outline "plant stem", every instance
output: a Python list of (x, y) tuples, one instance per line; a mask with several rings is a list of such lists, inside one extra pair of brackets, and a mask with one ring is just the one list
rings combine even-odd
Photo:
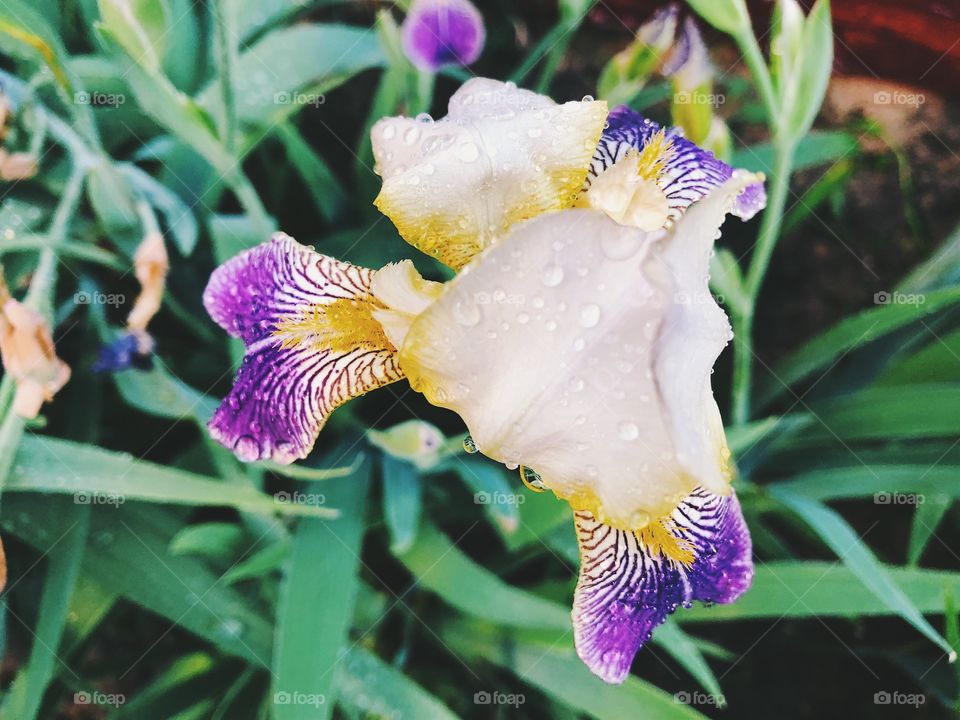
[(742, 30), (736, 33), (734, 37), (743, 55), (744, 60), (748, 67), (755, 82), (768, 119), (768, 125), (773, 136), (777, 135), (779, 120), (778, 109), (779, 105), (771, 76), (758, 42), (748, 21), (747, 26)]
[(731, 319), (735, 335), (734, 346), (734, 368), (732, 384), (732, 412), (734, 426), (749, 422), (751, 414), (751, 395), (753, 360), (753, 348), (752, 337), (754, 310), (761, 287), (780, 233), (787, 198), (795, 148), (795, 142), (775, 142), (774, 168), (770, 182), (770, 190), (767, 207), (762, 218), (758, 241), (753, 251), (745, 283), (745, 290), (748, 301), (746, 308), (741, 312), (732, 314)]

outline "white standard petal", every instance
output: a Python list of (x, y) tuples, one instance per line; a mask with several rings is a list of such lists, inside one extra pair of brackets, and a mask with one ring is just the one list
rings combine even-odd
[(557, 104), (547, 97), (497, 81), (479, 78), (466, 82), (451, 98), (446, 118), (438, 120), (397, 117), (381, 119), (370, 132), (377, 171), (383, 178), (383, 187), (374, 204), (392, 220), (406, 241), (457, 270), (504, 234), (513, 223), (570, 206), (583, 183), (607, 116), (606, 102), (580, 101)]

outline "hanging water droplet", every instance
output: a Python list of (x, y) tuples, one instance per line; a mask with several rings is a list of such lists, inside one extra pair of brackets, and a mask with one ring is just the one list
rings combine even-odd
[(463, 441), (463, 448), (466, 453), (471, 454), (479, 453), (479, 449), (472, 437), (473, 436), (467, 435)]
[(546, 490), (546, 487), (539, 473), (528, 467), (524, 466), (520, 466), (520, 472), (521, 480), (527, 488), (535, 492), (542, 492)]

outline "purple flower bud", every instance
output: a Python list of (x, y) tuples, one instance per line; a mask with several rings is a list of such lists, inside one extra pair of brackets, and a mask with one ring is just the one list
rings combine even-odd
[(483, 49), (485, 38), (485, 29), (482, 16), (476, 7), (468, 0), (414, 0), (402, 27), (403, 43), (405, 52), (414, 65), (420, 69), (434, 72), (446, 65), (469, 65), (476, 61)]

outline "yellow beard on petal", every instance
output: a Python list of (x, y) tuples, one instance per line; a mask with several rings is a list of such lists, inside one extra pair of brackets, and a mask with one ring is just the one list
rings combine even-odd
[(662, 130), (653, 136), (641, 151), (630, 149), (622, 159), (594, 178), (588, 190), (578, 198), (576, 206), (601, 210), (617, 223), (637, 227), (649, 233), (662, 228), (668, 223), (670, 209), (667, 199), (658, 183), (658, 179), (674, 152), (671, 142)]
[(294, 314), (282, 318), (276, 325), (273, 334), (284, 349), (298, 348), (305, 344), (310, 344), (339, 353), (347, 353), (360, 348), (396, 350), (384, 332), (383, 326), (375, 319), (373, 312), (383, 307), (373, 297), (340, 298), (329, 303), (311, 305), (300, 309)]
[(693, 545), (687, 538), (681, 537), (674, 521), (667, 515), (651, 523), (645, 528), (633, 532), (639, 544), (653, 557), (662, 557), (674, 563), (688, 567), (692, 564), (695, 559)]

